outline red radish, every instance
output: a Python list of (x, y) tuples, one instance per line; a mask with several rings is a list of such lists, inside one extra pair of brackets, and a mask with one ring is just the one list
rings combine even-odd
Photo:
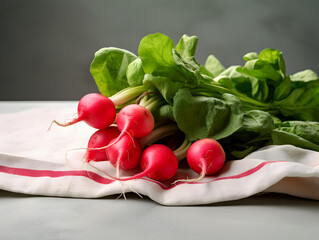
[(146, 136), (153, 130), (154, 126), (154, 119), (152, 113), (146, 108), (140, 105), (134, 104), (130, 104), (121, 109), (117, 117), (116, 123), (118, 127), (118, 129), (122, 132), (129, 132), (132, 137), (136, 138), (140, 138)]
[(120, 132), (117, 127), (113, 126), (102, 129), (98, 130), (90, 137), (90, 138), (88, 142), (87, 150), (85, 154), (85, 158), (87, 162), (94, 161), (104, 161), (108, 160), (107, 157), (106, 150), (104, 149), (98, 149), (107, 145), (114, 139), (119, 136)]
[(97, 129), (101, 129), (105, 128), (114, 123), (116, 116), (116, 111), (114, 103), (108, 98), (100, 94), (96, 93), (90, 93), (81, 98), (78, 104), (77, 113), (78, 111), (78, 116), (69, 122), (64, 124), (60, 123), (55, 120), (50, 124), (55, 123), (60, 126), (66, 127), (82, 121), (86, 122), (90, 126)]
[(151, 133), (154, 128), (155, 123), (154, 118), (151, 112), (146, 108), (140, 105), (136, 104), (131, 104), (122, 108), (119, 112), (117, 116), (116, 122), (117, 126), (121, 133), (117, 139), (111, 143), (106, 148), (120, 140), (124, 134), (127, 133), (133, 138), (139, 138), (144, 137)]
[(115, 143), (110, 145), (106, 150), (108, 158), (111, 164), (117, 168), (117, 178), (119, 174), (119, 169), (122, 169), (126, 170), (134, 168), (139, 164), (140, 159), (142, 150), (138, 141), (127, 134), (125, 134)]
[(139, 179), (146, 176), (154, 180), (161, 181), (166, 181), (172, 178), (176, 174), (178, 167), (178, 161), (175, 155), (172, 150), (168, 147), (162, 144), (153, 144), (148, 147), (143, 151), (141, 159), (140, 164), (142, 171), (143, 172), (139, 173), (132, 177), (116, 178), (118, 180), (125, 181), (130, 180)]
[(214, 174), (220, 170), (223, 166), (225, 162), (225, 153), (221, 145), (215, 140), (209, 138), (205, 138), (195, 141), (190, 147), (187, 152), (187, 160), (188, 164), (193, 171), (194, 171), (201, 175), (197, 179), (193, 179), (177, 180), (179, 181), (192, 182), (196, 182), (202, 180), (206, 175), (210, 175)]

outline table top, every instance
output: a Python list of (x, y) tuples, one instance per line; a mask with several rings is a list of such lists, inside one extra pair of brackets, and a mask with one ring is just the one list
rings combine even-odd
[[(199, 206), (166, 207), (154, 202), (147, 197), (141, 198), (133, 193), (127, 193), (126, 200), (115, 195), (96, 199), (85, 199), (36, 196), (0, 191), (0, 239), (85, 239), (98, 237), (128, 239), (143, 239), (147, 238), (154, 239), (204, 239), (208, 238), (225, 239), (250, 239), (254, 238), (261, 239), (317, 239), (319, 232), (317, 224), (319, 217), (319, 201), (304, 199), (281, 194), (265, 194), (235, 201)], [(31, 108), (44, 107), (58, 108), (62, 106), (76, 107), (76, 102), (0, 102), (0, 113), (11, 113)]]

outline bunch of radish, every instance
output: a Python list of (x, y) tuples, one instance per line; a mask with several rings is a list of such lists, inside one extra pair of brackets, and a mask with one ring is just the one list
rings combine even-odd
[[(122, 181), (132, 180), (147, 177), (159, 181), (167, 181), (173, 178), (177, 174), (179, 160), (176, 153), (169, 147), (160, 143), (155, 143), (145, 146), (145, 142), (141, 147), (142, 140), (147, 138), (154, 130), (155, 122), (152, 113), (146, 108), (137, 104), (131, 104), (124, 106), (116, 115), (116, 109), (115, 105), (109, 98), (97, 93), (91, 93), (84, 96), (78, 103), (78, 116), (74, 119), (64, 124), (55, 121), (51, 122), (61, 126), (69, 126), (79, 122), (83, 121), (92, 127), (98, 129), (89, 139), (85, 155), (85, 161), (88, 163), (92, 161), (109, 161), (116, 169), (116, 176), (107, 175), (114, 179)], [(187, 160), (189, 167), (199, 174), (199, 177), (194, 179), (179, 179), (176, 181), (193, 182), (202, 180), (205, 176), (214, 174), (222, 168), (225, 162), (225, 154), (220, 144), (216, 141), (212, 139), (202, 139), (193, 143), (187, 150)], [(136, 176), (124, 177), (119, 177), (119, 171), (132, 169), (139, 166), (141, 170)]]

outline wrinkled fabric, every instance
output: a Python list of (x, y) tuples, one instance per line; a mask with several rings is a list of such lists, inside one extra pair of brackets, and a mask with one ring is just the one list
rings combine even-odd
[[(92, 163), (93, 167), (86, 163), (83, 158), (89, 137), (96, 131), (82, 122), (66, 128), (53, 125), (48, 132), (51, 121), (55, 119), (62, 122), (72, 119), (72, 109), (46, 109), (42, 108), (7, 114), (0, 114), (0, 189), (8, 191), (35, 195), (84, 198), (95, 198), (112, 195), (116, 198), (120, 194), (124, 192), (134, 192), (145, 196), (162, 205), (197, 205), (236, 200), (263, 193), (271, 192), (282, 193), (310, 199), (319, 199), (319, 152), (302, 149), (290, 145), (268, 146), (253, 153), (243, 159), (227, 162), (220, 172), (213, 176), (206, 176), (201, 182), (193, 183), (184, 183), (180, 182), (173, 184), (174, 180), (197, 177), (196, 173), (184, 166), (180, 168), (174, 179), (168, 182), (159, 182), (146, 178), (124, 182), (114, 181), (105, 174), (115, 175), (114, 167), (107, 162), (98, 162)], [(123, 177), (137, 173), (138, 169), (120, 172)]]

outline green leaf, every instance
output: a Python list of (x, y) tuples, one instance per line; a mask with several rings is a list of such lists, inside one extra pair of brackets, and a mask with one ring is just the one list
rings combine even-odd
[(276, 108), (280, 110), (281, 114), (288, 117), (293, 117), (297, 120), (312, 121), (319, 121), (319, 82), (316, 81), (312, 82), (304, 83), (303, 88), (299, 88), (292, 90), (290, 94), (285, 98), (279, 101), (274, 101), (272, 105)]
[(108, 97), (129, 86), (126, 75), (126, 71), (129, 64), (137, 58), (134, 54), (128, 51), (122, 49), (116, 48), (102, 48), (96, 52), (93, 62), (91, 64), (90, 71), (97, 85), (100, 92), (104, 95)]
[[(200, 73), (200, 68), (194, 60), (190, 59), (183, 59), (179, 52), (174, 49), (173, 50), (173, 56), (175, 64), (175, 69), (178, 74), (173, 74), (176, 75), (172, 78), (175, 81), (183, 82), (187, 84), (191, 84), (192, 86), (196, 86), (202, 79), (202, 77)], [(180, 78), (177, 76), (180, 75)]]
[[(199, 68), (199, 72), (211, 78), (215, 77), (214, 76), (206, 67), (201, 65), (197, 63), (194, 57), (198, 40), (199, 39), (195, 36), (189, 36), (185, 34), (184, 34), (177, 45), (176, 46), (176, 50), (179, 54), (179, 56), (175, 62), (176, 63), (181, 62), (180, 58), (181, 60), (182, 58), (182, 62), (187, 62), (191, 65), (192, 65), (193, 70), (195, 67), (197, 72)], [(174, 52), (173, 50), (173, 55), (176, 59), (176, 56), (174, 56)], [(177, 54), (175, 51), (175, 55), (178, 55)]]
[(254, 151), (266, 145), (271, 139), (270, 135), (275, 126), (272, 117), (269, 113), (263, 111), (255, 110), (251, 110), (243, 114), (243, 124), (241, 128), (237, 131), (228, 137), (219, 141), (224, 147), (225, 150), (228, 154), (228, 158), (242, 158)]
[(168, 104), (158, 107), (153, 113), (153, 115), (157, 122), (171, 120), (171, 121), (175, 121), (173, 113), (173, 106)]
[(284, 144), (291, 144), (303, 148), (319, 151), (319, 122), (299, 121), (287, 121), (282, 123), (279, 127), (273, 130), (272, 134), (273, 144), (281, 145)]
[[(273, 98), (277, 99), (281, 99), (285, 97), (290, 92), (284, 89), (286, 86), (287, 81), (282, 83), (285, 76), (285, 64), (282, 55), (280, 51), (268, 48), (263, 50), (259, 54), (257, 59), (256, 57), (256, 53), (250, 53), (245, 55), (244, 58), (247, 62), (243, 67), (238, 67), (237, 71), (246, 76), (250, 78), (251, 84), (251, 96), (255, 99), (261, 102), (267, 102), (272, 101)], [(279, 86), (281, 87), (277, 90), (275, 90)]]
[[(250, 78), (244, 75), (237, 71), (238, 65), (236, 65), (230, 67), (226, 69), (216, 78), (214, 78), (224, 86), (230, 89), (235, 89), (235, 90), (244, 94), (250, 97), (252, 97), (252, 86)], [(227, 76), (229, 80), (226, 79)]]
[(297, 135), (314, 143), (319, 144), (319, 122), (307, 121), (286, 121), (279, 124), (281, 125), (277, 127), (277, 130), (279, 130), (291, 133)]
[(204, 67), (206, 66), (199, 65), (200, 67), (200, 73), (202, 74), (203, 78), (208, 79), (210, 80), (208, 82), (212, 81), (212, 80), (215, 76), (209, 71)]
[(267, 62), (263, 60), (258, 59), (254, 59), (254, 60), (247, 61), (244, 67), (236, 69), (238, 71), (249, 76), (251, 76), (265, 81), (269, 79), (270, 80), (272, 80), (276, 82), (280, 81), (282, 79), (282, 75), (270, 64)]
[(135, 86), (142, 85), (144, 76), (145, 74), (143, 69), (142, 62), (140, 58), (138, 58), (136, 59), (128, 65), (126, 73), (127, 77), (128, 84), (131, 86)]
[(226, 76), (221, 76), (214, 78), (214, 81), (218, 82), (221, 86), (226, 87), (228, 89), (232, 89), (233, 87), (233, 83), (231, 78)]
[(239, 129), (242, 125), (242, 113), (240, 101), (232, 95), (228, 94), (224, 94), (221, 99), (211, 97), (193, 96), (192, 95), (189, 89), (179, 89), (175, 96), (173, 108), (174, 118), (177, 123), (179, 128), (185, 133), (187, 138), (192, 141), (204, 138), (210, 138), (219, 139), (227, 137)]
[(266, 102), (268, 100), (269, 96), (269, 86), (268, 86), (266, 81), (259, 81), (257, 78), (253, 77), (249, 77), (251, 84), (252, 93), (251, 95), (256, 99), (262, 102)]
[(271, 64), (274, 69), (279, 70), (283, 78), (285, 76), (286, 72), (285, 63), (281, 52), (280, 51), (273, 49), (268, 48), (261, 51), (258, 56), (258, 59), (265, 61)]
[[(261, 102), (264, 102), (268, 100), (269, 96), (269, 88), (266, 81), (262, 81), (255, 77), (244, 74), (241, 72), (244, 72), (243, 68), (239, 66), (238, 66), (234, 68), (231, 68), (231, 70), (228, 74), (231, 80), (233, 88), (242, 93), (248, 96)], [(225, 73), (221, 73), (221, 77), (223, 74)]]
[(239, 74), (241, 76), (243, 75), (236, 71), (236, 69), (241, 66), (239, 65), (234, 65), (232, 66), (231, 66), (227, 68), (222, 72), (219, 75), (219, 77), (225, 76), (230, 77), (232, 77), (230, 76), (234, 74), (235, 71), (235, 74)]
[(242, 125), (241, 131), (249, 132), (253, 133), (264, 134), (268, 132), (271, 132), (274, 128), (274, 123), (272, 117), (269, 113), (263, 111), (257, 110), (250, 110), (252, 111), (245, 112), (243, 116), (243, 127)]
[(220, 62), (214, 55), (209, 55), (205, 63), (205, 68), (215, 77), (222, 73), (225, 69), (225, 68)]
[(271, 115), (265, 111), (255, 110), (244, 112), (242, 120), (242, 127), (237, 131), (226, 139), (230, 144), (229, 149), (240, 149), (252, 146), (262, 147), (264, 145), (265, 141), (269, 141), (270, 137), (270, 134), (275, 127), (274, 122)]
[(290, 76), (291, 80), (291, 81), (296, 82), (307, 82), (314, 81), (318, 80), (318, 75), (316, 73), (309, 69), (307, 69), (302, 71), (301, 71), (294, 74)]
[(197, 44), (198, 40), (197, 36), (189, 36), (185, 34), (184, 34), (177, 45), (176, 46), (176, 50), (180, 53), (182, 58), (187, 59), (193, 59), (195, 54)]
[[(276, 88), (282, 84), (285, 70), (281, 52), (271, 49), (265, 49), (260, 52), (257, 59), (252, 59), (247, 61), (244, 67), (238, 67), (236, 70), (250, 79), (251, 85), (251, 96), (255, 99), (261, 102), (267, 102), (272, 101), (274, 93)], [(282, 94), (287, 94), (287, 92), (282, 90), (286, 86), (284, 82), (284, 85), (278, 91), (277, 89), (276, 95), (277, 99), (281, 99), (283, 97)]]
[(175, 65), (172, 51), (174, 48), (174, 44), (172, 40), (167, 36), (163, 34), (158, 33), (148, 35), (141, 40), (138, 50), (139, 55), (143, 64), (143, 68), (145, 73), (156, 75), (161, 75), (165, 76), (165, 74), (171, 75), (171, 70)]
[(143, 80), (143, 85), (149, 88), (155, 88), (156, 90), (160, 92), (163, 97), (167, 102), (172, 104), (173, 100), (174, 97), (177, 91), (181, 88), (188, 86), (186, 83), (175, 81), (173, 81), (168, 78), (160, 76), (154, 76), (150, 74), (146, 74)]
[(261, 51), (258, 56), (258, 59), (265, 61), (273, 65), (275, 67), (273, 68), (279, 69), (278, 64), (278, 62), (282, 54), (280, 51), (274, 49), (266, 48)]
[(275, 90), (274, 93), (273, 99), (277, 101), (280, 100), (281, 100), (287, 97), (291, 91), (291, 81), (289, 76), (285, 76), (279, 85)]
[(291, 86), (292, 90), (300, 88), (308, 88), (306, 87), (310, 84), (313, 86), (318, 84), (319, 83), (319, 79), (317, 74), (311, 70), (310, 69), (306, 69), (308, 70), (301, 71), (294, 74), (290, 76), (291, 82)]
[(284, 76), (285, 78), (286, 72), (286, 68), (283, 56), (281, 55), (283, 54), (281, 54), (278, 60), (278, 64), (280, 72), (283, 78)]
[(144, 72), (150, 74), (154, 76), (160, 76), (168, 78), (175, 82), (188, 83), (196, 85), (201, 78), (200, 69), (194, 59), (190, 58), (184, 59), (178, 51), (174, 47), (172, 40), (164, 34), (157, 33), (146, 36), (142, 39), (138, 50), (143, 66)]
[(256, 59), (258, 58), (258, 54), (255, 52), (251, 52), (246, 54), (243, 56), (243, 58), (246, 62), (247, 61), (251, 60)]

